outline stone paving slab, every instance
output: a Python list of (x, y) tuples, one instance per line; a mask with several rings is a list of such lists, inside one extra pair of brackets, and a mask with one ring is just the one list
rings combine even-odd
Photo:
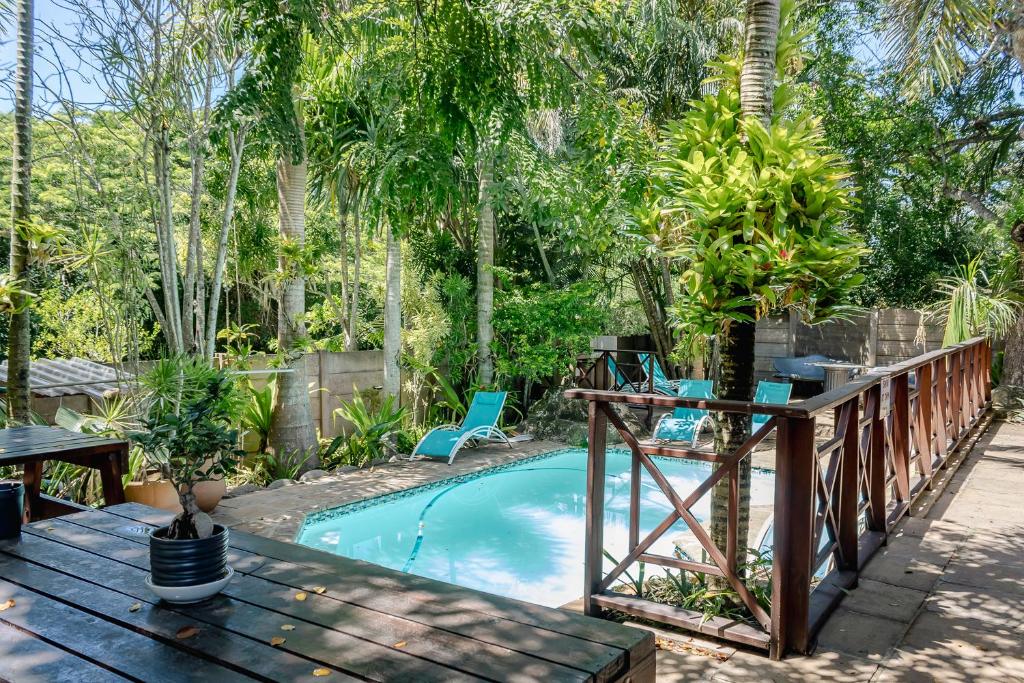
[(741, 650), (724, 661), (709, 662), (703, 669), (691, 655), (684, 659), (672, 652), (658, 652), (658, 680), (765, 681), (932, 681), (945, 683), (1024, 682), (1024, 500), (1024, 424), (994, 423), (957, 471), (948, 477), (948, 486), (929, 507), (925, 516), (906, 518), (889, 538), (889, 545), (876, 554), (861, 573), (860, 586), (850, 592), (819, 634), (817, 649), (811, 657), (791, 656), (774, 663), (760, 654)]
[(215, 521), (229, 527), (287, 542), (293, 542), (306, 514), (409, 488), (527, 458), (567, 447), (560, 443), (542, 440), (513, 443), (511, 448), (503, 444), (491, 444), (462, 451), (451, 465), (439, 460), (400, 461), (334, 475), (271, 490), (265, 489), (237, 497), (223, 500), (212, 515)]

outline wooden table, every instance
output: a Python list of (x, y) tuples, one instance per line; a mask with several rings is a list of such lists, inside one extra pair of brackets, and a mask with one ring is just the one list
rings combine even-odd
[(41, 425), (33, 425), (0, 430), (0, 466), (23, 465), (27, 507), (33, 520), (72, 512), (78, 509), (51, 498), (42, 498), (40, 492), (44, 462), (54, 460), (96, 469), (100, 472), (104, 501), (108, 506), (125, 502), (122, 475), (128, 468), (128, 442)]
[[(172, 515), (133, 503), (27, 524), (20, 540), (0, 541), (0, 605), (13, 598), (14, 606), (0, 612), (0, 679), (53, 681), (134, 680), (157, 681), (305, 680), (442, 681), (473, 680), (524, 681), (654, 681), (654, 640), (651, 633), (566, 611), (540, 607), (241, 532), (232, 532), (230, 561), (237, 575), (221, 595), (196, 606), (172, 606), (158, 601), (143, 583), (148, 573), (148, 529), (167, 522)], [(330, 672), (320, 679), (312, 675), (318, 668)]]

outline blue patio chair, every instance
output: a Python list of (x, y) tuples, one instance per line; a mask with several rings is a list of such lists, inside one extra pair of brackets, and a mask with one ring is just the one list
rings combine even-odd
[[(653, 431), (653, 438), (660, 440), (691, 442), (692, 446), (696, 447), (700, 433), (706, 425), (710, 424), (710, 416), (707, 410), (683, 407), (677, 407), (673, 412), (662, 416), (657, 423)], [(713, 391), (713, 382), (709, 380), (680, 380), (677, 395), (681, 397), (710, 399), (714, 398)]]
[[(789, 383), (773, 382), (763, 380), (759, 382), (755, 393), (754, 402), (759, 403), (783, 405), (788, 404), (792, 390), (793, 385)], [(754, 414), (752, 417), (752, 433), (755, 433), (768, 422), (771, 416), (763, 414)]]
[(470, 441), (474, 442), (486, 440), (503, 442), (511, 448), (511, 444), (506, 436), (497, 426), (508, 392), (488, 392), (478, 391), (474, 396), (466, 416), (461, 425), (450, 424), (434, 428), (425, 434), (413, 450), (411, 456), (446, 457), (449, 465), (453, 462), (458, 451)]
[(611, 355), (607, 355), (608, 370), (611, 375), (613, 384), (612, 389), (617, 391), (635, 393), (633, 385), (624, 375)]
[(638, 359), (643, 369), (644, 374), (648, 384), (651, 384), (651, 374), (653, 365), (653, 388), (656, 392), (671, 396), (676, 396), (680, 385), (680, 380), (670, 380), (668, 379), (656, 357), (652, 357), (651, 353), (637, 353)]

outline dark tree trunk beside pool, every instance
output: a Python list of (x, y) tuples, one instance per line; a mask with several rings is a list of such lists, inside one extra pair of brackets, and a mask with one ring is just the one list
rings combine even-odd
[[(719, 348), (719, 374), (717, 382), (718, 398), (726, 400), (750, 401), (754, 376), (754, 359), (755, 323), (733, 323), (721, 337)], [(737, 413), (717, 413), (715, 421), (715, 452), (721, 454), (730, 454), (742, 445), (750, 435), (751, 419), (749, 415)], [(729, 497), (730, 477), (725, 477), (712, 489), (711, 510), (709, 522), (709, 532), (716, 546), (728, 555)], [(739, 493), (736, 538), (736, 557), (743, 563), (749, 529), (751, 486), (751, 457), (742, 458), (738, 466)], [(707, 577), (713, 580), (713, 584), (725, 588), (728, 582), (717, 577)]]

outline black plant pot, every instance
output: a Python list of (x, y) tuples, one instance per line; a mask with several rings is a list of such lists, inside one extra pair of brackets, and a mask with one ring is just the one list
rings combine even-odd
[(227, 557), (229, 532), (223, 525), (215, 525), (213, 535), (203, 539), (172, 540), (167, 538), (168, 527), (161, 527), (153, 531), (150, 536), (150, 557), (152, 584), (163, 587), (180, 587), (204, 585), (223, 579), (228, 573)]
[(20, 536), (21, 527), (24, 514), (24, 485), (19, 482), (0, 482), (0, 540)]

